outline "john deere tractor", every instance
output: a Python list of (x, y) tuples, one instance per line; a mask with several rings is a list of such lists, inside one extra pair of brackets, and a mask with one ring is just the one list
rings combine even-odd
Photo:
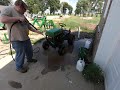
[(64, 39), (65, 41), (66, 39), (69, 45), (73, 45), (75, 35), (74, 37), (73, 33), (72, 35), (70, 30), (66, 30), (62, 28), (67, 25), (64, 25), (66, 24), (60, 23), (61, 28), (54, 28), (47, 31), (46, 30), (45, 36), (46, 34), (46, 39), (43, 43), (42, 48), (43, 46), (44, 50), (46, 50), (50, 47), (48, 46), (52, 46), (54, 48), (58, 48), (58, 51), (59, 55), (64, 55), (65, 51)]

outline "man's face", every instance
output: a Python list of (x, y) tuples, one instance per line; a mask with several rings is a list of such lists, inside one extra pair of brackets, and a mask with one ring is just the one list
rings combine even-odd
[(18, 6), (18, 11), (22, 14), (24, 14), (26, 11), (26, 7), (22, 6)]

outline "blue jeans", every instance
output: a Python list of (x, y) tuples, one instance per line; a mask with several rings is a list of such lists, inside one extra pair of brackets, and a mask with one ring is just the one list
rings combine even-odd
[(16, 53), (15, 59), (16, 69), (17, 70), (21, 69), (23, 67), (25, 56), (26, 54), (27, 60), (31, 60), (33, 56), (33, 50), (32, 45), (30, 40), (25, 40), (27, 41), (12, 41), (12, 46)]

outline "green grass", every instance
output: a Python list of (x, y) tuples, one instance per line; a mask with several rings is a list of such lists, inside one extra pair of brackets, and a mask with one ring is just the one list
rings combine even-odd
[(98, 24), (100, 20), (100, 16), (96, 17), (92, 17), (94, 18), (90, 20), (85, 20), (81, 19), (81, 23), (94, 24)]
[(71, 17), (64, 20), (61, 22), (65, 23), (67, 28), (69, 28), (74, 29), (79, 27), (80, 26), (80, 22), (78, 17), (72, 16)]
[[(83, 30), (81, 31), (89, 32), (93, 32), (93, 30), (92, 30), (86, 26), (85, 26), (87, 24), (91, 24), (89, 25), (93, 24), (91, 25), (97, 25), (98, 24), (100, 20), (100, 16), (96, 17), (95, 16), (91, 19), (88, 20), (80, 18), (80, 16), (72, 16), (69, 18), (65, 19), (62, 21), (60, 21), (66, 24), (66, 27), (67, 29), (70, 28), (73, 30), (75, 30), (79, 27)], [(83, 25), (81, 24), (84, 24), (84, 27)]]
[[(93, 25), (95, 26), (96, 24), (97, 26), (100, 20), (100, 15), (98, 15), (98, 17), (93, 16), (92, 19), (87, 19), (89, 20), (83, 19), (79, 16), (72, 16), (71, 14), (70, 18), (67, 18), (63, 20), (61, 20), (61, 23), (65, 23), (66, 25), (65, 29), (66, 27), (67, 31), (70, 27), (71, 30), (77, 30), (78, 28), (79, 27), (80, 27), (82, 31), (87, 32), (92, 32), (95, 30), (90, 28), (87, 26), (90, 25), (88, 26)], [(59, 24), (56, 24), (56, 27), (59, 28), (60, 28)], [(55, 16), (54, 14), (53, 16)], [(52, 16), (52, 15), (51, 14), (51, 16)]]
[(80, 27), (82, 31), (82, 32), (93, 33), (95, 31), (90, 29), (89, 29), (86, 27), (84, 27), (80, 26)]

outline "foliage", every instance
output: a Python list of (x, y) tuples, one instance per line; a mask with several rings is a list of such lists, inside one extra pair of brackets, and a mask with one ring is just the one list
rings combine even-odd
[(9, 5), (10, 4), (10, 0), (1, 0), (0, 3), (0, 5)]
[(79, 50), (78, 57), (82, 59), (82, 60), (85, 59), (85, 58), (87, 54), (87, 49), (83, 47), (82, 46)]
[(62, 2), (61, 5), (61, 12), (64, 14), (66, 14), (67, 6), (68, 8), (68, 3), (66, 2)]
[(60, 0), (48, 0), (48, 5), (50, 8), (50, 14), (53, 13), (54, 15), (55, 11), (58, 11), (56, 10), (60, 9)]
[(61, 12), (64, 14), (66, 14), (67, 8), (69, 10), (69, 14), (71, 14), (73, 10), (73, 7), (66, 2), (62, 2), (61, 5)]
[(97, 13), (101, 13), (103, 4), (103, 0), (78, 0), (78, 3), (77, 1), (76, 7), (75, 14), (84, 14), (82, 15), (86, 14), (90, 15), (91, 12), (92, 14), (91, 15), (94, 13), (92, 12)]
[[(25, 0), (26, 4), (27, 2), (28, 8), (30, 13), (38, 13), (36, 12), (40, 9), (37, 8), (34, 10), (35, 7), (37, 7), (35, 0)], [(36, 11), (35, 12), (35, 10), (36, 10)]]
[(43, 14), (44, 12), (48, 7), (47, 3), (49, 2), (46, 0), (25, 0), (26, 4), (27, 3), (29, 11), (31, 12), (29, 13), (33, 13), (36, 14), (40, 11), (42, 11)]
[(86, 10), (87, 12), (88, 0), (78, 0), (76, 7), (75, 13), (77, 14), (81, 13), (85, 13)]
[(69, 13), (71, 16), (73, 9), (73, 8), (70, 4), (68, 7)]
[(25, 1), (28, 5), (30, 12), (31, 13), (35, 13), (36, 14), (41, 11), (42, 13), (43, 15), (45, 11), (45, 10), (49, 8), (50, 8), (50, 13), (54, 13), (52, 14), (56, 13), (54, 12), (60, 9), (60, 0), (25, 0)]
[(92, 64), (88, 64), (84, 69), (82, 72), (83, 77), (88, 81), (89, 81), (95, 84), (103, 83), (104, 79), (102, 70), (101, 69), (97, 64), (93, 63)]
[(42, 11), (42, 14), (44, 14), (45, 10), (48, 9), (48, 0), (39, 0), (39, 2), (36, 2), (40, 4), (38, 5), (40, 9), (39, 11)]

